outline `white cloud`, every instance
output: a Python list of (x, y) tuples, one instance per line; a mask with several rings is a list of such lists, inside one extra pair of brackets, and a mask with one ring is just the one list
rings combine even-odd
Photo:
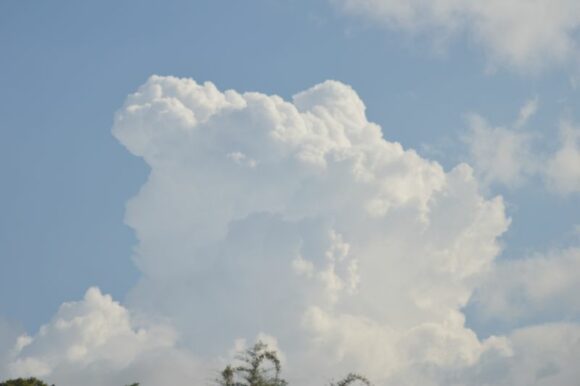
[(489, 355), (463, 375), (463, 379), (468, 379), (470, 385), (526, 385), (539, 386), (562, 385), (575, 385), (580, 377), (580, 370), (576, 364), (580, 355), (580, 325), (571, 323), (551, 323), (518, 329), (509, 335), (510, 349), (511, 353), (507, 355)]
[(487, 277), (478, 290), (474, 300), (477, 305), (477, 316), (485, 320), (508, 322), (512, 325), (520, 325), (532, 320), (536, 322), (543, 321), (574, 320), (580, 316), (580, 299), (578, 295), (580, 291), (580, 248), (571, 248), (565, 250), (536, 255), (522, 259), (501, 261)]
[(3, 374), (7, 372), (6, 365), (14, 351), (15, 347), (17, 346), (18, 338), (22, 333), (21, 329), (16, 326), (12, 323), (0, 317), (0, 374)]
[[(379, 126), (367, 121), (363, 102), (349, 86), (330, 80), (298, 94), (291, 101), (257, 93), (218, 92), (211, 83), (200, 85), (190, 80), (155, 76), (130, 97), (115, 119), (114, 135), (133, 153), (143, 158), (152, 169), (146, 184), (128, 205), (126, 222), (135, 229), (139, 242), (134, 258), (144, 277), (130, 296), (131, 307), (153, 315), (169, 315), (189, 346), (202, 358), (226, 352), (237, 338), (249, 339), (262, 332), (276, 337), (287, 356), (290, 378), (303, 385), (324, 380), (347, 369), (364, 371), (381, 384), (400, 372), (420, 365), (445, 367), (452, 363), (471, 364), (495, 344), (480, 341), (465, 325), (461, 309), (467, 302), (478, 279), (488, 268), (499, 251), (497, 239), (508, 227), (501, 198), (486, 200), (479, 194), (477, 181), (466, 164), (445, 173), (441, 166), (384, 139)], [(241, 167), (237, 161), (253, 159), (253, 167)]]
[(92, 288), (87, 291), (83, 301), (64, 303), (50, 323), (43, 326), (35, 336), (21, 335), (11, 346), (10, 354), (4, 360), (3, 376), (10, 378), (34, 376), (43, 378), (60, 385), (71, 385), (78, 384), (99, 386), (105, 384), (121, 384), (141, 380), (147, 380), (148, 384), (161, 386), (173, 379), (181, 383), (201, 380), (199, 364), (188, 354), (175, 348), (177, 336), (171, 328), (160, 325), (141, 326), (130, 316), (129, 311), (96, 288)]
[(455, 35), (465, 34), (473, 41), (481, 45), (488, 54), (491, 66), (505, 66), (519, 71), (532, 72), (540, 70), (552, 65), (561, 65), (571, 61), (576, 61), (578, 57), (578, 32), (580, 28), (580, 3), (575, 0), (495, 0), (481, 1), (459, 0), (331, 0), (337, 7), (350, 14), (360, 15), (393, 29), (415, 34), (425, 34), (440, 39), (446, 39)]
[(515, 128), (520, 128), (526, 125), (529, 120), (537, 111), (539, 102), (537, 97), (527, 101), (521, 108), (519, 113), (518, 118), (514, 125)]
[[(33, 336), (23, 338), (5, 365), (13, 375), (38, 373), (64, 386), (94, 382), (94, 386), (142, 381), (152, 385), (208, 383), (232, 353), (232, 347), (242, 348), (258, 336), (283, 351), (285, 374), (294, 385), (320, 385), (351, 370), (367, 374), (378, 385), (422, 385), (474, 384), (487, 368), (496, 385), (513, 384), (516, 375), (558, 367), (558, 374), (574, 374), (568, 355), (578, 358), (576, 347), (565, 348), (549, 359), (535, 348), (538, 335), (515, 330), (511, 335), (480, 340), (465, 324), (463, 309), (488, 273), (501, 249), (497, 240), (509, 225), (501, 198), (484, 198), (471, 168), (463, 163), (449, 171), (394, 142), (383, 139), (380, 127), (366, 120), (364, 103), (349, 86), (330, 80), (295, 95), (291, 102), (259, 93), (220, 92), (211, 82), (200, 85), (189, 79), (153, 76), (134, 94), (130, 95), (115, 119), (113, 134), (134, 154), (145, 159), (151, 170), (147, 182), (127, 206), (126, 220), (138, 237), (134, 260), (143, 276), (123, 307), (93, 288), (82, 301), (64, 304), (52, 321)], [(575, 327), (555, 326), (554, 337), (572, 337)], [(572, 386), (566, 377), (560, 385)]]
[(580, 129), (576, 128), (573, 123), (566, 121), (560, 124), (558, 148), (553, 152), (543, 149), (537, 149), (534, 143), (540, 140), (546, 140), (546, 136), (538, 133), (527, 131), (525, 126), (537, 109), (538, 104), (537, 99), (532, 99), (523, 106), (517, 119), (512, 126), (492, 126), (482, 117), (476, 114), (469, 115), (469, 128), (462, 139), (467, 146), (469, 163), (474, 167), (477, 177), (485, 187), (500, 184), (510, 188), (521, 187), (530, 177), (539, 176), (543, 178), (546, 188), (550, 191), (563, 196), (576, 194), (580, 192)]
[(580, 377), (580, 369), (577, 364), (580, 353), (580, 328), (578, 324), (566, 323), (554, 323), (518, 329), (509, 337), (514, 353), (506, 364), (505, 360), (497, 361), (496, 365), (506, 369), (507, 375), (504, 385), (575, 385)]
[(580, 193), (580, 130), (567, 121), (561, 124), (560, 135), (560, 147), (555, 154), (549, 157), (547, 164), (544, 171), (548, 187), (558, 193), (565, 195), (567, 194)]
[(496, 127), (491, 126), (485, 119), (478, 115), (470, 115), (469, 120), (469, 129), (463, 139), (468, 147), (470, 163), (473, 165), (480, 180), (484, 185), (501, 184), (513, 188), (521, 185), (525, 179), (536, 172), (538, 162), (532, 151), (532, 141), (534, 137), (531, 133), (519, 130), (527, 121), (535, 109), (534, 105), (529, 102), (522, 109), (514, 128)]

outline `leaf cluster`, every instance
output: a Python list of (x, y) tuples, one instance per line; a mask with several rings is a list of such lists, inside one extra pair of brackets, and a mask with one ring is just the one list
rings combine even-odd
[[(228, 365), (221, 373), (221, 378), (217, 380), (220, 386), (286, 386), (287, 382), (280, 377), (281, 369), (281, 363), (275, 351), (267, 349), (267, 345), (261, 342), (257, 342), (254, 346), (236, 357), (242, 364), (238, 366), (234, 366)], [(266, 366), (270, 363), (270, 367)]]
[(20, 378), (8, 380), (0, 383), (0, 386), (48, 386), (46, 383), (36, 378), (30, 377), (32, 378)]
[[(268, 350), (267, 345), (262, 342), (258, 341), (254, 346), (237, 356), (236, 359), (242, 363), (237, 366), (228, 365), (220, 374), (221, 377), (217, 380), (218, 386), (287, 386), (288, 382), (280, 377), (281, 369), (281, 364), (276, 352), (272, 350)], [(357, 382), (367, 386), (371, 386), (370, 380), (359, 374), (353, 373), (349, 373), (346, 377), (336, 383), (332, 383), (328, 386), (348, 386)], [(271, 367), (265, 367), (268, 363)]]

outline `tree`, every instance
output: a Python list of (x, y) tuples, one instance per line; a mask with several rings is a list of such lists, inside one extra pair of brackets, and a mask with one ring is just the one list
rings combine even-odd
[(347, 376), (340, 381), (336, 383), (332, 383), (331, 386), (347, 386), (357, 381), (364, 384), (368, 386), (372, 386), (369, 380), (365, 377), (361, 375), (354, 373), (349, 373)]
[[(219, 386), (287, 386), (288, 384), (284, 379), (280, 378), (281, 368), (280, 361), (275, 351), (267, 349), (267, 345), (259, 341), (251, 348), (240, 354), (236, 358), (243, 363), (236, 367), (229, 365), (220, 373), (221, 378), (217, 380)], [(346, 377), (336, 383), (332, 383), (328, 386), (348, 386), (354, 383), (359, 382), (367, 386), (371, 386), (369, 380), (363, 376), (355, 373), (349, 373)], [(268, 361), (273, 367), (263, 367)]]
[[(242, 354), (238, 355), (237, 358), (242, 364), (235, 367), (228, 365), (221, 373), (221, 379), (217, 379), (220, 386), (286, 386), (287, 382), (280, 378), (281, 366), (280, 361), (275, 351), (267, 349), (267, 345), (259, 341), (251, 348), (247, 350)], [(272, 367), (266, 367), (268, 361)]]
[[(48, 386), (46, 383), (36, 378), (28, 378), (26, 379), (20, 378), (16, 379), (14, 379), (3, 381), (5, 382), (0, 383), (0, 386)], [(128, 386), (139, 386), (139, 383), (134, 383), (130, 385), (125, 385)], [(54, 386), (56, 385), (51, 385)]]
[(0, 383), (0, 386), (48, 386), (46, 383), (36, 378), (30, 377), (32, 378), (25, 378), (27, 379), (21, 378), (14, 379), (3, 381), (5, 382)]

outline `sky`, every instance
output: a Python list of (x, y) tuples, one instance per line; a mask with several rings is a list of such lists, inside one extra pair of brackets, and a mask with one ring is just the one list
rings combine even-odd
[(37, 376), (59, 385), (113, 385), (140, 381), (143, 385), (208, 384), (237, 351), (261, 339), (281, 353), (285, 376), (295, 385), (325, 384), (351, 370), (367, 375), (377, 385), (576, 385), (580, 355), (580, 116), (580, 4), (574, 0), (495, 0), (478, 3), (466, 0), (247, 0), (44, 2), (4, 0), (0, 2), (0, 369), (2, 377)]

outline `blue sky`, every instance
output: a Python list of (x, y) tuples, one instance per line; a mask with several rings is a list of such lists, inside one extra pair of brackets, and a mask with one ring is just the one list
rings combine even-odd
[[(0, 316), (33, 336), (41, 325), (48, 323), (63, 302), (81, 299), (89, 287), (97, 286), (136, 314), (159, 306), (141, 301), (155, 291), (162, 297), (161, 286), (144, 284), (152, 274), (144, 261), (149, 259), (147, 239), (134, 236), (142, 230), (136, 213), (126, 215), (126, 202), (155, 181), (146, 183), (151, 165), (129, 153), (133, 140), (111, 136), (116, 111), (125, 111), (124, 100), (152, 75), (192, 78), (200, 84), (209, 80), (220, 90), (254, 91), (291, 100), (293, 95), (329, 79), (350, 85), (366, 106), (367, 120), (379, 124), (386, 140), (414, 150), (424, 159), (437, 161), (448, 171), (463, 161), (473, 166), (483, 200), (503, 195), (506, 217), (512, 218), (508, 231), (496, 233), (501, 250), (493, 256), (499, 262), (562, 254), (578, 246), (580, 218), (579, 164), (574, 164), (578, 143), (560, 141), (562, 122), (569, 122), (573, 133), (578, 130), (580, 93), (577, 85), (579, 19), (562, 18), (563, 29), (559, 29), (559, 14), (545, 23), (556, 31), (548, 45), (535, 43), (525, 8), (514, 16), (496, 4), (485, 10), (457, 9), (458, 18), (442, 21), (436, 16), (403, 16), (380, 0), (356, 2), (320, 0), (183, 1), (173, 0), (163, 2), (145, 1), (55, 2), (6, 1), (0, 2), (0, 136)], [(507, 333), (518, 327), (579, 318), (575, 304), (566, 312), (551, 310), (508, 320), (497, 320), (492, 313), (501, 309), (484, 289), (470, 287), (474, 297), (466, 307), (467, 322), (480, 337)], [(483, 150), (480, 160), (499, 159), (491, 166), (517, 170), (503, 179), (484, 163), (479, 165), (473, 149), (485, 139), (476, 135), (470, 119), (475, 113), (488, 123), (481, 135), (493, 137), (493, 128), (502, 127), (496, 141), (513, 134), (514, 141), (502, 148), (493, 144)], [(522, 50), (498, 42), (492, 34), (485, 34), (487, 23), (495, 27), (496, 13), (521, 22), (532, 43), (524, 40)], [(165, 315), (182, 335), (183, 323), (191, 321), (169, 306)], [(536, 99), (537, 106), (522, 127), (515, 127), (521, 107)], [(556, 162), (553, 170), (569, 171), (556, 177), (543, 169), (563, 150), (564, 170)], [(138, 199), (134, 211), (155, 218), (155, 210)], [(574, 2), (560, 0), (554, 7), (574, 15)], [(569, 53), (557, 51), (563, 35), (573, 43)], [(564, 305), (569, 296), (564, 289), (549, 298)], [(481, 29), (463, 26), (462, 17), (483, 23)], [(566, 280), (567, 289), (578, 288), (578, 272)], [(521, 158), (505, 160), (501, 152), (516, 153), (522, 149)], [(476, 305), (487, 300), (494, 304), (482, 311)], [(251, 341), (255, 336), (240, 333), (238, 337)], [(513, 0), (515, 8), (526, 2)], [(417, 14), (431, 15), (433, 8)]]

